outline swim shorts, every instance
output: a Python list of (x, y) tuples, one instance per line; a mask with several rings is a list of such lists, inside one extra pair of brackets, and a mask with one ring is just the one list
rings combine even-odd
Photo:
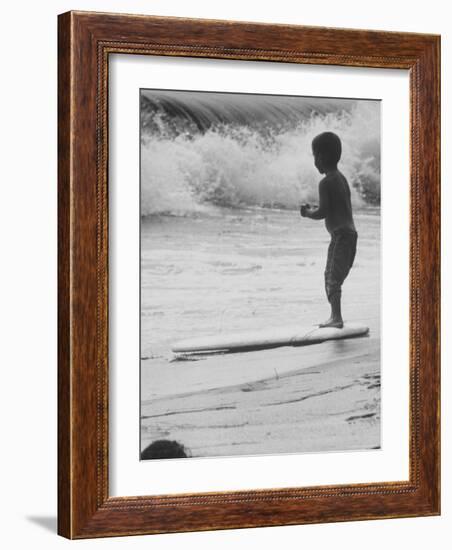
[(341, 294), (341, 287), (351, 268), (355, 258), (357, 242), (357, 232), (347, 228), (341, 228), (334, 231), (331, 236), (331, 241), (329, 246), (326, 266), (325, 271), (325, 289), (329, 301), (334, 294)]

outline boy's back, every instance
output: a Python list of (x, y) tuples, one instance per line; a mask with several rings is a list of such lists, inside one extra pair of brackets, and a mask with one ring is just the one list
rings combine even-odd
[(327, 198), (328, 206), (325, 213), (325, 225), (330, 234), (339, 229), (348, 229), (351, 231), (356, 231), (352, 213), (351, 194), (348, 183), (345, 177), (338, 169), (327, 174), (319, 184), (320, 188), (324, 187)]

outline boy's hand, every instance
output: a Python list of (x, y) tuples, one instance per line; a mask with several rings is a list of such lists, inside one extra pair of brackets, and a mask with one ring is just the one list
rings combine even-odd
[(300, 214), (302, 217), (306, 217), (307, 213), (306, 215), (307, 210), (309, 210), (310, 209), (310, 205), (307, 203), (303, 203), (300, 207)]

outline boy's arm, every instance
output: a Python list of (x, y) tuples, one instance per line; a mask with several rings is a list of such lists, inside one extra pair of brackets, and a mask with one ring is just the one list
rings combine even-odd
[(327, 216), (329, 208), (329, 200), (325, 178), (319, 184), (319, 206), (316, 208), (309, 208), (304, 210), (304, 215), (309, 218), (316, 220), (324, 219)]

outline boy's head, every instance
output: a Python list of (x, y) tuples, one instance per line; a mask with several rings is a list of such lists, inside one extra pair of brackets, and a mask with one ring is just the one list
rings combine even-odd
[(312, 149), (314, 156), (314, 163), (320, 173), (324, 173), (328, 170), (335, 169), (341, 157), (342, 147), (340, 138), (334, 132), (324, 132), (315, 137), (312, 142)]

